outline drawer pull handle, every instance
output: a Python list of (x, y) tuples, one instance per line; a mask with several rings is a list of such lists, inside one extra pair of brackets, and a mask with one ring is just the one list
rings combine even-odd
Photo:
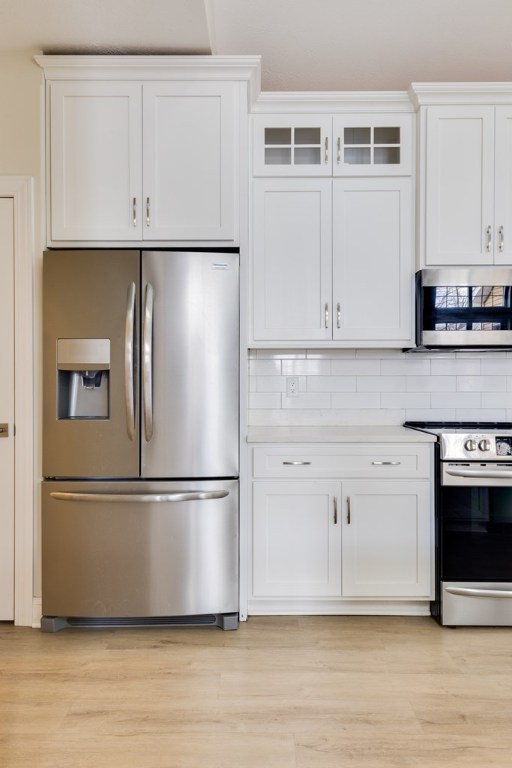
[(309, 465), (312, 463), (309, 461), (283, 461), (283, 465), (300, 466), (305, 465)]
[(401, 462), (399, 461), (372, 461), (372, 465), (381, 466), (396, 466), (401, 464)]

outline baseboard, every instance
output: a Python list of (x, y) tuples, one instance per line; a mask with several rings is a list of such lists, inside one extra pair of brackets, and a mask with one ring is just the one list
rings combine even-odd
[(387, 600), (349, 600), (336, 600), (270, 599), (250, 599), (248, 606), (248, 615), (358, 615), (401, 616), (430, 616), (430, 601), (397, 600), (393, 601)]

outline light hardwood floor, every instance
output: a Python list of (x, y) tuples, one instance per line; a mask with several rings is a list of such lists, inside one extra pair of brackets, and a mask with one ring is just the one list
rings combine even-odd
[(371, 617), (253, 617), (236, 632), (223, 632), (215, 628), (123, 630), (68, 630), (52, 635), (0, 623), (0, 767), (5, 768), (392, 768), (512, 767), (512, 629), (442, 629), (429, 618)]

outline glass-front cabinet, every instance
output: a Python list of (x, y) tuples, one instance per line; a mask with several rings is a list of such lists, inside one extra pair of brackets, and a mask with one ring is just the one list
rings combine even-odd
[(332, 120), (330, 115), (321, 116), (313, 115), (258, 115), (254, 117), (253, 127), (254, 133), (254, 163), (253, 174), (259, 176), (330, 176), (332, 172)]
[(253, 142), (254, 146), (253, 175), (258, 176), (348, 176), (410, 175), (412, 163), (412, 115), (404, 113), (376, 114), (360, 114), (328, 115), (262, 114), (253, 116)]
[(411, 115), (403, 114), (378, 115), (366, 114), (342, 115), (333, 117), (333, 141), (334, 145), (333, 164), (333, 175), (349, 176), (362, 175), (407, 175), (411, 173), (411, 161), (412, 149), (411, 145), (412, 123)]

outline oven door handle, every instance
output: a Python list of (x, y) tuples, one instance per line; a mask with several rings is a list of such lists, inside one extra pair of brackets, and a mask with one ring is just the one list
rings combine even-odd
[(502, 469), (486, 470), (466, 469), (446, 468), (445, 470), (446, 474), (457, 477), (477, 478), (500, 479), (512, 479), (512, 469)]
[(455, 595), (474, 597), (510, 598), (512, 598), (512, 590), (503, 590), (479, 588), (451, 587), (445, 587), (444, 590), (449, 593)]

